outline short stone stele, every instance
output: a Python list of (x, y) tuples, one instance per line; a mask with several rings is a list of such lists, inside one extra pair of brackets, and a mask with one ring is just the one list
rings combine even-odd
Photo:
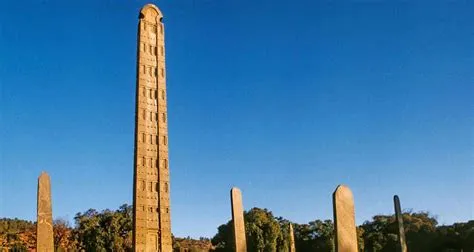
[(402, 252), (407, 252), (407, 248), (404, 230), (403, 222), (403, 218), (401, 210), (400, 202), (399, 198), (396, 194), (394, 197), (394, 202), (395, 214), (398, 232), (397, 233), (398, 238), (397, 251)]
[(233, 187), (231, 190), (231, 201), (233, 229), (235, 246), (235, 252), (246, 252), (247, 250), (246, 244), (245, 227), (243, 212), (242, 194), (239, 188)]
[(296, 251), (295, 246), (295, 241), (293, 227), (291, 223), (289, 225), (289, 234), (290, 248), (289, 246), (290, 252), (294, 252)]
[(51, 188), (50, 177), (46, 172), (42, 172), (38, 179), (37, 204), (37, 228), (36, 247), (36, 251), (41, 252), (54, 252), (53, 227), (52, 209), (51, 196)]
[(358, 250), (357, 236), (355, 223), (355, 219), (354, 204), (353, 195), (351, 191), (347, 186), (343, 185), (339, 185), (333, 194), (333, 208), (335, 228), (335, 235), (336, 239), (335, 243), (337, 252), (357, 252)]

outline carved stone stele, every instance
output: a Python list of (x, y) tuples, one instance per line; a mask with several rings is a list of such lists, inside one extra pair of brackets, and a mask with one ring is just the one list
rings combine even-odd
[(41, 252), (54, 252), (53, 222), (52, 213), (51, 190), (51, 184), (49, 175), (45, 172), (42, 172), (38, 179), (37, 204), (37, 224), (36, 251)]
[(235, 252), (246, 252), (247, 250), (245, 230), (245, 224), (244, 220), (243, 211), (242, 195), (240, 189), (233, 187), (231, 190), (231, 202), (232, 216), (233, 228), (235, 248)]
[(133, 208), (133, 245), (134, 251), (145, 252), (172, 252), (169, 188), (168, 134), (167, 117), (166, 80), (164, 33), (164, 25), (162, 21), (163, 14), (155, 5), (147, 4), (140, 10), (137, 38), (136, 108), (135, 119), (134, 179)]
[(334, 215), (335, 237), (335, 244), (337, 252), (358, 252), (357, 232), (356, 231), (355, 219), (354, 204), (353, 195), (351, 191), (347, 186), (343, 185), (339, 185), (333, 194), (333, 211)]

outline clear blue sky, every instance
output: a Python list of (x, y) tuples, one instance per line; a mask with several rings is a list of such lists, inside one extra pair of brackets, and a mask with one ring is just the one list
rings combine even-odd
[[(230, 218), (229, 190), (233, 185), (242, 188), (245, 209), (255, 206), (269, 208), (274, 214), (298, 222), (332, 218), (331, 194), (339, 183), (350, 185), (355, 196), (357, 222), (361, 223), (376, 214), (392, 213), (392, 195), (399, 194), (404, 209), (427, 210), (437, 215), (441, 224), (474, 219), (474, 81), (474, 22), (472, 1), (404, 2), (359, 1), (340, 3), (321, 1), (198, 1), (184, 0), (157, 2), (165, 16), (171, 185), (172, 230), (178, 236), (212, 236), (220, 225)], [(0, 79), (1, 83), (0, 152), (0, 216), (35, 220), (37, 178), (43, 169), (52, 176), (53, 217), (72, 220), (76, 213), (89, 209), (115, 209), (123, 203), (132, 203), (133, 152), (136, 33), (139, 9), (146, 1), (2, 1), (0, 5)]]

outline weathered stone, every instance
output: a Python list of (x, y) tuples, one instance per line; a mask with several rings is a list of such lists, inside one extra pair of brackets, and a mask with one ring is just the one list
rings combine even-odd
[(166, 94), (165, 60), (164, 43), (164, 26), (162, 22), (162, 13), (155, 5), (147, 4), (141, 9), (139, 17), (137, 49), (137, 64), (135, 134), (134, 173), (134, 199), (133, 203), (134, 213), (133, 245), (135, 251), (144, 252), (154, 251), (167, 252), (172, 252), (169, 192), (168, 139)]
[(333, 211), (334, 215), (335, 235), (336, 238), (335, 243), (337, 252), (357, 252), (358, 250), (357, 234), (356, 230), (355, 219), (354, 204), (353, 195), (351, 191), (347, 186), (343, 185), (339, 185), (333, 194)]
[(407, 247), (406, 243), (405, 234), (403, 223), (403, 217), (401, 209), (399, 197), (396, 194), (394, 197), (394, 204), (396, 221), (398, 229), (398, 230), (397, 234), (398, 238), (397, 250), (401, 252), (407, 252)]
[(41, 252), (54, 252), (53, 225), (52, 211), (51, 192), (51, 188), (50, 177), (46, 172), (42, 172), (38, 179), (37, 204), (37, 228), (36, 247), (36, 251)]
[(233, 187), (231, 190), (231, 200), (232, 216), (233, 228), (235, 248), (235, 252), (246, 252), (247, 250), (246, 244), (245, 227), (243, 212), (242, 194), (239, 188)]
[(290, 252), (294, 252), (296, 251), (295, 246), (295, 241), (293, 227), (291, 223), (289, 225), (289, 235), (290, 247), (289, 245)]

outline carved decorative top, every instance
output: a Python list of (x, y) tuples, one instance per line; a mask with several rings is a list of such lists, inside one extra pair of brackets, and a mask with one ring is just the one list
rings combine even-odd
[(144, 19), (146, 21), (153, 23), (160, 23), (162, 19), (163, 16), (161, 12), (158, 8), (158, 7), (152, 4), (147, 4), (141, 9), (140, 14), (140, 19)]

